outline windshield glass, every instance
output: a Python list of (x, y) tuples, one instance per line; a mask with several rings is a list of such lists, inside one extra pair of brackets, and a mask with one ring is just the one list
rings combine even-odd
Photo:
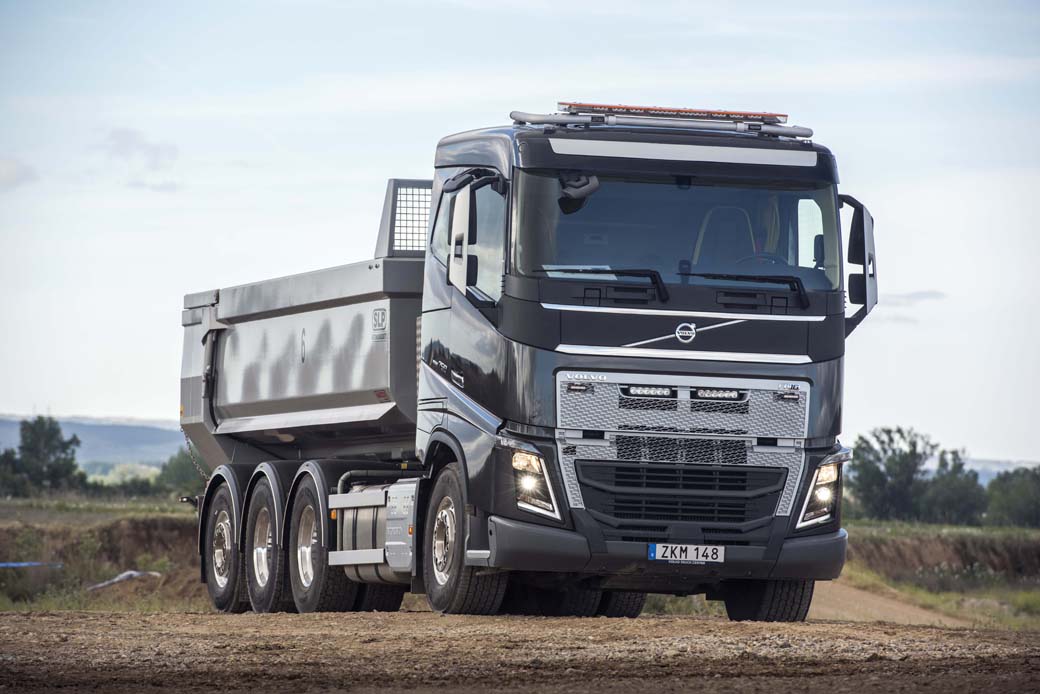
[(687, 177), (598, 177), (599, 188), (582, 200), (566, 199), (558, 172), (517, 172), (518, 207), (515, 240), (515, 267), (520, 274), (543, 277), (590, 278), (590, 274), (567, 273), (567, 268), (640, 269), (657, 271), (666, 283), (732, 284), (735, 280), (702, 275), (783, 276), (800, 278), (806, 290), (832, 290), (840, 287), (840, 251), (834, 187), (828, 183), (815, 188), (694, 183)]

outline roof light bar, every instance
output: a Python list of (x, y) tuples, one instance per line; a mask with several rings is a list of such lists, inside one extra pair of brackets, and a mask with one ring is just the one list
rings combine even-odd
[(712, 120), (737, 121), (777, 124), (787, 124), (788, 115), (777, 113), (698, 109), (651, 106), (613, 105), (577, 102), (558, 102), (558, 110), (572, 114), (600, 113), (605, 114)]
[(796, 138), (812, 138), (813, 130), (805, 127), (783, 125), (787, 120), (786, 114), (675, 108), (596, 104), (576, 102), (560, 102), (559, 107), (562, 112), (553, 114), (535, 114), (517, 111), (510, 112), (510, 118), (517, 124), (575, 126), (635, 126), (678, 129), (748, 133)]

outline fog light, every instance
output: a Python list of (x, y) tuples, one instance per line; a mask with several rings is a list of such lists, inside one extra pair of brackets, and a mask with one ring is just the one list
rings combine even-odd
[(513, 450), (511, 459), (516, 487), (516, 498), (518, 508), (559, 520), (560, 516), (557, 510), (554, 494), (546, 472), (545, 463), (542, 457), (532, 452), (521, 450)]

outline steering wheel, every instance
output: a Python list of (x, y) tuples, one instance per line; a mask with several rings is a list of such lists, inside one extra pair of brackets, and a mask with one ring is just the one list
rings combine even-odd
[(744, 264), (749, 262), (770, 263), (768, 264), (791, 266), (786, 258), (774, 253), (761, 252), (743, 257), (735, 261), (735, 264)]

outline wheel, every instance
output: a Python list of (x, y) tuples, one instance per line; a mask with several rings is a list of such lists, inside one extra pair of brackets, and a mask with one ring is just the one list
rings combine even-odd
[(724, 600), (729, 619), (735, 621), (754, 621), (793, 622), (804, 621), (810, 607), (815, 582), (811, 580), (763, 580), (733, 582), (725, 587)]
[(259, 480), (250, 495), (246, 525), (245, 569), (247, 590), (250, 604), (255, 612), (262, 613), (294, 610), (291, 588), (288, 584), (288, 559), (281, 542), (280, 531), (275, 522), (278, 501), (274, 495), (267, 478)]
[(457, 462), (445, 467), (438, 476), (431, 495), (424, 528), (423, 574), (430, 608), (437, 612), (453, 614), (495, 614), (501, 604), (508, 581), (508, 574), (501, 572), (488, 572), (477, 567), (469, 567), (464, 565), (464, 548), (466, 533), (466, 519), (463, 501), (461, 469)]
[(647, 595), (643, 592), (621, 591), (604, 591), (596, 613), (598, 615), (613, 618), (637, 618), (641, 613), (646, 601)]
[(373, 584), (361, 584), (357, 600), (354, 606), (354, 611), (371, 612), (396, 612), (400, 609), (406, 590), (405, 586)]
[(297, 610), (301, 613), (343, 611), (351, 611), (357, 599), (360, 584), (350, 581), (341, 568), (328, 566), (328, 551), (321, 543), (321, 524), (324, 520), (319, 506), (319, 494), (312, 477), (308, 475), (301, 482), (293, 496), (289, 538), (289, 573), (292, 597)]
[(226, 484), (222, 484), (216, 491), (207, 511), (202, 559), (205, 565), (207, 589), (213, 606), (219, 611), (229, 613), (243, 613), (249, 607), (244, 586), (244, 570), (242, 558), (237, 545), (236, 522), (231, 491)]

